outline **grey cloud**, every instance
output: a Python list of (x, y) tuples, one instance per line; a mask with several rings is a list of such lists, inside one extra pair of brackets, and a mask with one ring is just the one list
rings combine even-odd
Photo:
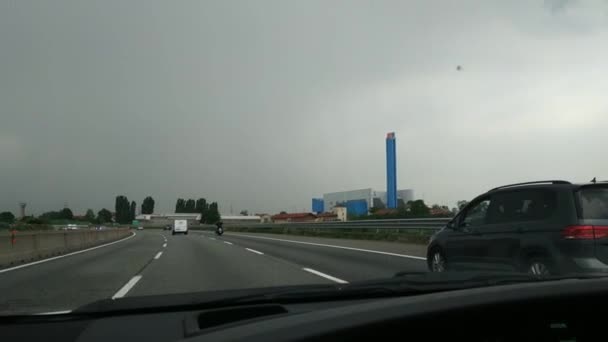
[(452, 204), (497, 184), (536, 178), (590, 179), (589, 172), (563, 162), (563, 153), (570, 153), (597, 171), (606, 164), (578, 151), (600, 147), (607, 104), (604, 95), (608, 51), (603, 47), (607, 32), (600, 15), (592, 14), (601, 4), (578, 2), (561, 15), (550, 15), (544, 2), (345, 1), (181, 2), (65, 1), (45, 2), (21, 1), (0, 3), (0, 159), (2, 166), (0, 208), (16, 210), (17, 202), (25, 199), (36, 212), (58, 208), (66, 201), (76, 209), (112, 207), (114, 195), (124, 194), (140, 203), (147, 194), (155, 197), (159, 211), (171, 210), (176, 197), (205, 197), (220, 201), (222, 211), (247, 209), (251, 212), (310, 209), (310, 198), (325, 192), (364, 187), (384, 188), (384, 133), (397, 131), (400, 187), (411, 187), (427, 201)]
[(552, 12), (555, 13), (562, 11), (563, 11), (570, 6), (571, 6), (577, 2), (579, 2), (575, 0), (544, 0), (544, 6)]

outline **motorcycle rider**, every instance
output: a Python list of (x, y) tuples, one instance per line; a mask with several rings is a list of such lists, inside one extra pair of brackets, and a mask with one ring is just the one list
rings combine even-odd
[(218, 235), (222, 235), (223, 233), (223, 223), (222, 221), (218, 221), (216, 224), (216, 234)]

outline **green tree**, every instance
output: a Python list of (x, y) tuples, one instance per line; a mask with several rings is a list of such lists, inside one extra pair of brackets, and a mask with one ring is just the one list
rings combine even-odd
[(208, 205), (206, 199), (202, 198), (200, 198), (196, 201), (195, 208), (195, 212), (203, 214), (208, 208)]
[(108, 210), (104, 208), (100, 210), (97, 215), (97, 221), (100, 223), (112, 222), (112, 213)]
[(40, 215), (39, 218), (39, 219), (47, 221), (56, 220), (57, 220), (61, 219), (61, 215), (59, 212), (55, 211), (49, 211), (51, 212), (46, 212)]
[(185, 204), (185, 212), (188, 213), (195, 213), (196, 211), (196, 205), (194, 200), (192, 199), (188, 199)]
[(206, 218), (206, 223), (209, 224), (214, 224), (220, 221), (221, 218), (217, 202), (214, 202), (209, 205), (209, 209)]
[(116, 222), (123, 224), (129, 223), (131, 220), (131, 211), (129, 202), (127, 196), (116, 196), (115, 208)]
[(430, 214), (430, 210), (424, 202), (424, 201), (419, 199), (411, 202), (410, 209), (411, 215), (415, 217), (422, 217), (427, 216)]
[(141, 213), (144, 214), (153, 214), (154, 210), (155, 201), (154, 200), (150, 195), (143, 200), (141, 207)]
[(200, 224), (201, 223), (205, 223), (208, 210), (209, 210), (209, 206), (207, 203), (206, 199), (202, 198), (200, 198), (196, 201), (195, 208), (195, 212), (201, 214)]
[(14, 213), (7, 211), (0, 213), (0, 222), (11, 223), (13, 223), (15, 219)]
[(86, 212), (85, 216), (85, 220), (89, 222), (94, 222), (95, 218), (95, 215), (92, 209), (88, 209)]
[(131, 221), (135, 220), (136, 214), (136, 202), (134, 201), (132, 201), (130, 205), (129, 216), (129, 220)]
[(465, 200), (460, 200), (458, 201), (457, 202), (457, 206), (458, 210), (462, 210), (469, 202)]
[(175, 213), (185, 213), (185, 200), (181, 198), (178, 198), (176, 204), (175, 209)]
[(63, 208), (59, 213), (59, 218), (61, 219), (68, 220), (72, 220), (73, 218), (73, 212), (68, 208)]

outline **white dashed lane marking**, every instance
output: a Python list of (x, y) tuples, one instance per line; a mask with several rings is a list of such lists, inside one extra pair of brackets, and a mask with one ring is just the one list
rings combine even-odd
[(253, 253), (260, 254), (258, 255), (262, 255), (265, 254), (259, 251), (248, 248), (244, 248), (247, 250)]

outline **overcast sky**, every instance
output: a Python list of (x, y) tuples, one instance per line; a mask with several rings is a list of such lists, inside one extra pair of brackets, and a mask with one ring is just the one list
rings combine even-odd
[(608, 52), (608, 6), (606, 1), (484, 1), (307, 1), (57, 1), (0, 1), (0, 210), (17, 211), (19, 201), (26, 201), (30, 213), (57, 210), (67, 203), (76, 213), (106, 207), (113, 210), (115, 195), (123, 194), (139, 203), (149, 194), (156, 199), (158, 213), (172, 210), (177, 197), (218, 200), (222, 211), (270, 212), (310, 210), (310, 199), (328, 192), (371, 187), (385, 191), (385, 133), (397, 132), (398, 188), (413, 188), (418, 199), (451, 206), (500, 184), (554, 178), (581, 181), (608, 178)]

